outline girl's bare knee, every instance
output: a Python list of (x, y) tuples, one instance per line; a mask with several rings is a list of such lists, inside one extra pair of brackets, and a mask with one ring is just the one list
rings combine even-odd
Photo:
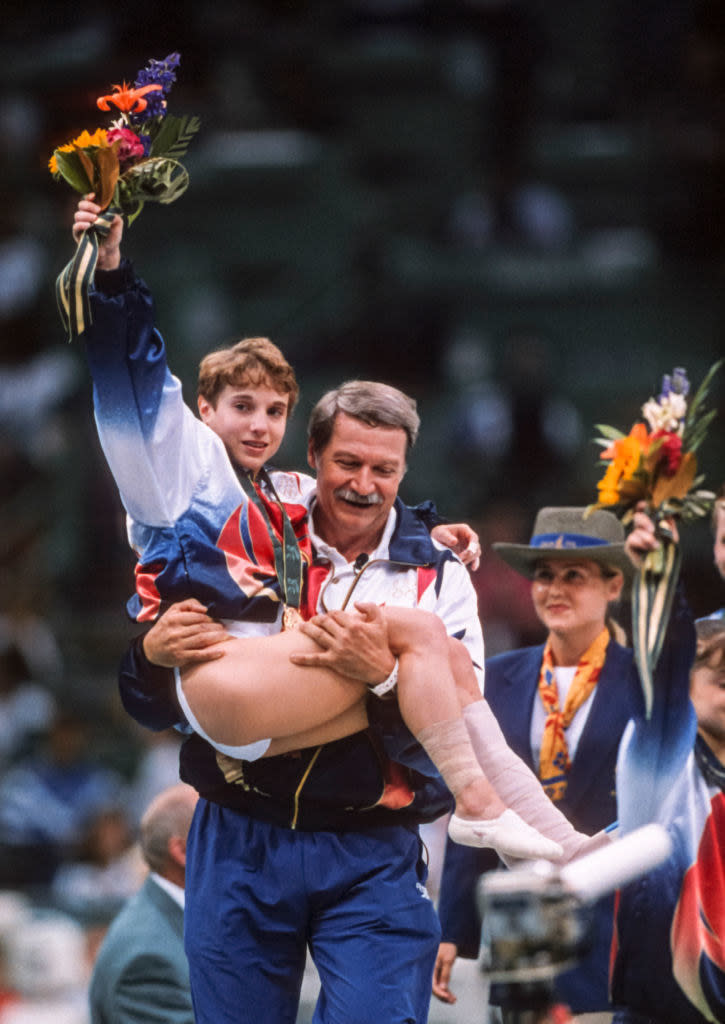
[(448, 635), (440, 617), (433, 613), (420, 609), (392, 609), (388, 610), (388, 631), (390, 647), (396, 656), (407, 653), (415, 653), (420, 655), (447, 654)]
[(479, 699), (481, 695), (480, 687), (469, 652), (463, 643), (455, 638), (448, 637), (450, 661), (458, 693), (471, 699)]

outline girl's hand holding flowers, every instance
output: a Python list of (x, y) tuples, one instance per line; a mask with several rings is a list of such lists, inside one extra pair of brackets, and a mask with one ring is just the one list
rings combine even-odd
[[(640, 568), (648, 553), (659, 550), (663, 544), (658, 536), (656, 524), (647, 512), (646, 502), (639, 502), (635, 509), (632, 518), (632, 527), (626, 539), (626, 550), (629, 557), (636, 568)], [(676, 525), (673, 520), (669, 520), (669, 526), (676, 544), (680, 540)]]
[[(99, 241), (98, 252), (97, 269), (106, 270), (116, 269), (120, 264), (121, 255), (120, 250), (120, 244), (123, 232), (123, 220), (121, 216), (115, 215), (112, 220), (107, 235)], [(73, 239), (78, 242), (85, 231), (93, 228), (101, 212), (101, 208), (95, 201), (94, 193), (90, 193), (79, 201), (74, 217), (73, 230)]]

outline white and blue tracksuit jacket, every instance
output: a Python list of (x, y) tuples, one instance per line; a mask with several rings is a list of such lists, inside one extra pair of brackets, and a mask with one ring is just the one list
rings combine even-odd
[[(129, 541), (137, 556), (136, 593), (129, 603), (129, 612), (138, 622), (152, 621), (171, 602), (194, 596), (207, 606), (211, 615), (223, 620), (255, 622), (255, 633), (276, 631), (280, 607), (280, 590), (275, 571), (273, 550), (264, 518), (244, 492), (220, 438), (185, 405), (180, 381), (169, 372), (163, 340), (153, 324), (153, 299), (143, 283), (134, 277), (125, 262), (118, 271), (97, 275), (109, 291), (93, 293), (93, 324), (85, 332), (87, 358), (92, 373), (95, 417), (102, 446), (126, 510)], [(314, 484), (309, 476), (290, 473), (271, 473), (272, 480), (294, 526), (304, 560), (310, 561), (306, 500)], [(267, 506), (274, 525), (279, 517), (275, 504)]]

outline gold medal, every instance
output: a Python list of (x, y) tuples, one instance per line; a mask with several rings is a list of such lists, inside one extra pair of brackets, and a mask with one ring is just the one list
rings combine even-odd
[(301, 614), (297, 608), (286, 605), (283, 610), (282, 623), (282, 627), (283, 631), (287, 631), (295, 629), (304, 621)]

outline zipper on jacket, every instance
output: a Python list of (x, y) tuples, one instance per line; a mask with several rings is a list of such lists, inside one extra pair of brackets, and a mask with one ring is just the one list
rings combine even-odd
[[(423, 564), (399, 562), (383, 558), (369, 560), (357, 570), (351, 584), (339, 610), (345, 610), (362, 575), (371, 566), (383, 562), (392, 567), (396, 567), (405, 570), (424, 568), (429, 567), (432, 563)], [(322, 747), (318, 747), (310, 761), (296, 789), (293, 800), (293, 812), (290, 827), (296, 829), (299, 817), (299, 800), (304, 786), (321, 751)], [(324, 592), (335, 574), (333, 566), (329, 576), (320, 591), (319, 602), (323, 612), (329, 613), (324, 601)], [(377, 805), (374, 804), (360, 810), (370, 809)], [(380, 754), (375, 751), (377, 757), (380, 763)]]
[(295, 791), (293, 799), (293, 813), (289, 828), (296, 829), (299, 816), (299, 798), (302, 790), (307, 780), (314, 765), (322, 750), (322, 746), (319, 746), (310, 760)]
[[(384, 563), (394, 568), (405, 570), (425, 568), (429, 568), (433, 563), (410, 563), (394, 561), (389, 559), (382, 558), (378, 558), (367, 561), (360, 569), (355, 570), (354, 578), (339, 609), (344, 611), (347, 607), (362, 575), (369, 567), (380, 563)], [(326, 605), (324, 599), (324, 594), (327, 588), (335, 574), (334, 566), (330, 575), (321, 589), (319, 598), (319, 602), (324, 613), (330, 613)]]

